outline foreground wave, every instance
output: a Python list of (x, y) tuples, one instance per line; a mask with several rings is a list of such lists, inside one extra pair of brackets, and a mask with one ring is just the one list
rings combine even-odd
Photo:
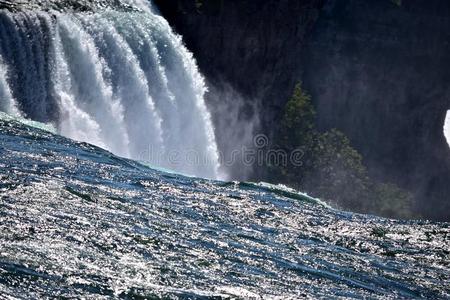
[(11, 119), (2, 119), (0, 123), (0, 171), (0, 294), (6, 298), (84, 297), (89, 298), (257, 298), (297, 298), (308, 295), (315, 298), (342, 297), (397, 298), (450, 298), (450, 275), (448, 243), (450, 230), (449, 225), (423, 222), (403, 222), (336, 211), (325, 206), (311, 198), (289, 189), (262, 184), (219, 182), (185, 177), (154, 170), (133, 161), (120, 158), (92, 145), (75, 142), (35, 127), (31, 127)]

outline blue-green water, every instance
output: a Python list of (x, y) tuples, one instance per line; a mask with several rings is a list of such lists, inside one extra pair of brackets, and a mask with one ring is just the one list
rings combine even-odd
[(155, 171), (136, 162), (119, 158), (101, 149), (87, 144), (77, 143), (54, 134), (4, 118), (0, 123), (0, 299), (74, 298), (100, 299), (127, 298), (131, 299), (160, 298), (211, 299), (336, 298), (340, 297), (371, 298), (420, 298), (441, 299), (450, 298), (449, 225), (424, 222), (403, 222), (337, 211), (301, 194), (284, 188), (263, 184), (211, 181)]

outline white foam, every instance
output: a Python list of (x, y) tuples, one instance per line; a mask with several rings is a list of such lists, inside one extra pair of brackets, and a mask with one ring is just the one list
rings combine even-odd
[(20, 116), (11, 115), (4, 112), (0, 112), (0, 120), (13, 121), (21, 123), (28, 126), (32, 127), (49, 132), (55, 134), (57, 134), (57, 130), (53, 124), (48, 123), (43, 123), (24, 118)]

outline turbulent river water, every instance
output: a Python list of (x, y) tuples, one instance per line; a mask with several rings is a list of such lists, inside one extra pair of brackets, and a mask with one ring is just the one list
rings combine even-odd
[[(88, 1), (65, 1), (36, 0), (22, 2), (0, 1), (0, 112), (0, 132), (0, 299), (214, 299), (387, 298), (398, 299), (417, 298), (450, 299), (450, 280), (449, 223), (404, 222), (334, 210), (318, 200), (285, 187), (260, 183), (228, 182), (190, 177), (164, 171), (163, 168), (207, 178), (220, 178), (216, 143), (209, 113), (204, 102), (205, 84), (192, 56), (164, 19), (157, 14), (146, 0)], [(193, 163), (185, 158), (193, 154), (204, 163)], [(160, 169), (153, 169), (136, 160), (146, 161)], [(116, 6), (112, 9), (103, 9), (112, 1)]]
[(283, 187), (264, 184), (214, 181), (189, 177), (155, 170), (135, 161), (121, 158), (92, 145), (73, 141), (52, 133), (50, 127), (34, 122), (19, 122), (2, 114), (0, 125), (0, 299), (75, 298), (98, 299), (260, 299), (337, 298), (341, 297), (397, 299), (412, 298), (448, 299), (450, 295), (449, 223), (403, 222), (333, 210), (317, 200)]

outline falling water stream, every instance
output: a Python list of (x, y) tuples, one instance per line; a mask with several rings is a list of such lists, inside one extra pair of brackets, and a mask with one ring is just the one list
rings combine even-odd
[(133, 1), (140, 10), (122, 11), (106, 9), (96, 13), (86, 12), (71, 13), (24, 11), (12, 13), (5, 11), (0, 11), (0, 109), (14, 115), (21, 115), (37, 121), (54, 123), (62, 135), (78, 140), (88, 142), (107, 149), (120, 156), (146, 161), (155, 166), (175, 170), (182, 173), (209, 178), (218, 178), (218, 157), (213, 128), (204, 100), (205, 83), (190, 52), (184, 47), (180, 37), (173, 33), (168, 23), (143, 2)]

